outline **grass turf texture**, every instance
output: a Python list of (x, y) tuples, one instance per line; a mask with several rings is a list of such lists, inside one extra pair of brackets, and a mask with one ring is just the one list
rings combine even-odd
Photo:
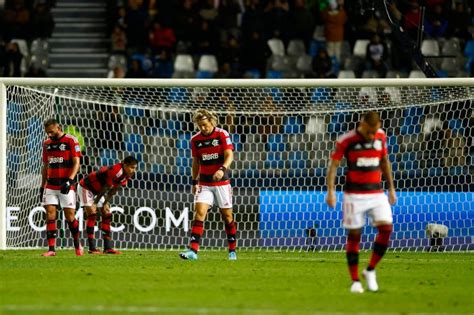
[[(63, 314), (67, 313), (100, 314), (148, 314), (152, 313), (179, 314), (344, 314), (352, 313), (389, 314), (399, 313), (408, 314), (472, 314), (474, 310), (474, 253), (406, 253), (388, 252), (377, 269), (380, 291), (376, 293), (353, 294), (349, 292), (350, 282), (344, 253), (294, 252), (265, 252), (239, 251), (238, 261), (228, 261), (226, 251), (200, 251), (198, 262), (179, 260), (177, 251), (127, 251), (122, 255), (87, 255), (77, 258), (72, 250), (60, 250), (57, 257), (40, 257), (41, 251), (34, 250), (0, 251), (0, 314)], [(361, 253), (361, 267), (366, 265), (370, 253)]]

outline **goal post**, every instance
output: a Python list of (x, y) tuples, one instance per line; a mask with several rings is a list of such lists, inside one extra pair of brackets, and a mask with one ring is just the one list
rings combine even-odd
[[(43, 123), (46, 118), (56, 118), (66, 132), (78, 137), (83, 154), (79, 178), (104, 165), (115, 164), (129, 154), (140, 160), (136, 176), (112, 200), (113, 222), (113, 238), (119, 249), (177, 249), (187, 246), (192, 210), (190, 137), (196, 131), (190, 117), (197, 108), (214, 110), (219, 118), (219, 125), (230, 132), (235, 148), (235, 161), (232, 168), (235, 219), (238, 225), (238, 247), (251, 249), (318, 250), (340, 250), (344, 246), (345, 232), (341, 225), (341, 195), (344, 179), (345, 163), (339, 168), (337, 178), (338, 204), (335, 210), (328, 208), (324, 201), (326, 168), (337, 136), (355, 127), (362, 113), (372, 109), (380, 112), (386, 134), (399, 202), (393, 208), (395, 226), (390, 245), (397, 250), (427, 250), (436, 249), (459, 250), (473, 249), (474, 198), (472, 191), (472, 155), (474, 78), (424, 79), (288, 79), (275, 80), (215, 79), (100, 79), (0, 78), (0, 249), (46, 247), (44, 210), (39, 203), (41, 145), (45, 138)], [(210, 248), (224, 248), (226, 243), (224, 227), (218, 211), (210, 209), (201, 245)], [(58, 212), (59, 246), (70, 247), (72, 243), (61, 211)], [(367, 225), (360, 247), (369, 249), (377, 231)], [(83, 209), (77, 209), (81, 232), (85, 229)]]

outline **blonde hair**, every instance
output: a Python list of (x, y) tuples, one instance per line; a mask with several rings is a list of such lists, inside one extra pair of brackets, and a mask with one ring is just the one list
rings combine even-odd
[(210, 111), (204, 109), (200, 109), (196, 111), (193, 116), (193, 122), (196, 124), (201, 121), (207, 119), (209, 120), (214, 127), (216, 126), (218, 122), (218, 118), (216, 114)]

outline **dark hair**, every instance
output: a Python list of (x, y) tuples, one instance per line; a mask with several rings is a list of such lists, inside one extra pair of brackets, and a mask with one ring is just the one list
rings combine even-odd
[(59, 123), (56, 119), (52, 118), (49, 118), (51, 119), (47, 119), (44, 123), (44, 127), (46, 128), (52, 125), (60, 124)]
[(362, 118), (364, 122), (368, 124), (369, 126), (374, 127), (379, 123), (380, 123), (380, 117), (378, 113), (374, 111), (370, 111), (370, 112), (365, 113)]
[(123, 161), (123, 164), (131, 165), (138, 164), (139, 162), (135, 157), (131, 156), (127, 156)]

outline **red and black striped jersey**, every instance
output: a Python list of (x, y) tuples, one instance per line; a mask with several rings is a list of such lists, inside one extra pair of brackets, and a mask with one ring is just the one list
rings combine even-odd
[(226, 172), (221, 180), (215, 182), (212, 178), (215, 172), (223, 165), (224, 159), (224, 150), (234, 150), (234, 148), (229, 133), (225, 130), (217, 127), (216, 126), (209, 136), (204, 135), (200, 132), (195, 135), (191, 138), (191, 146), (193, 158), (198, 159), (200, 164), (199, 177), (199, 184), (210, 186), (216, 186), (225, 185), (230, 183), (228, 173)]
[(108, 167), (104, 166), (97, 171), (92, 172), (82, 179), (81, 178), (80, 185), (83, 187), (92, 192), (96, 195), (106, 186), (113, 188), (126, 186), (127, 182), (131, 177), (127, 175), (124, 169), (122, 163), (118, 163)]
[(344, 191), (352, 193), (377, 193), (382, 192), (382, 181), (381, 162), (382, 158), (388, 154), (386, 142), (386, 133), (381, 129), (377, 130), (373, 142), (368, 142), (354, 129), (339, 137), (336, 143), (336, 150), (331, 154), (331, 159), (340, 161), (344, 156), (347, 160), (346, 181)]
[[(73, 157), (81, 157), (80, 145), (77, 139), (73, 136), (65, 133), (60, 139), (56, 140), (48, 139), (44, 141), (43, 145), (42, 162), (48, 164), (47, 175), (47, 180), (45, 188), (59, 190), (64, 182), (68, 180), (73, 166)], [(74, 186), (70, 189), (75, 189)]]

